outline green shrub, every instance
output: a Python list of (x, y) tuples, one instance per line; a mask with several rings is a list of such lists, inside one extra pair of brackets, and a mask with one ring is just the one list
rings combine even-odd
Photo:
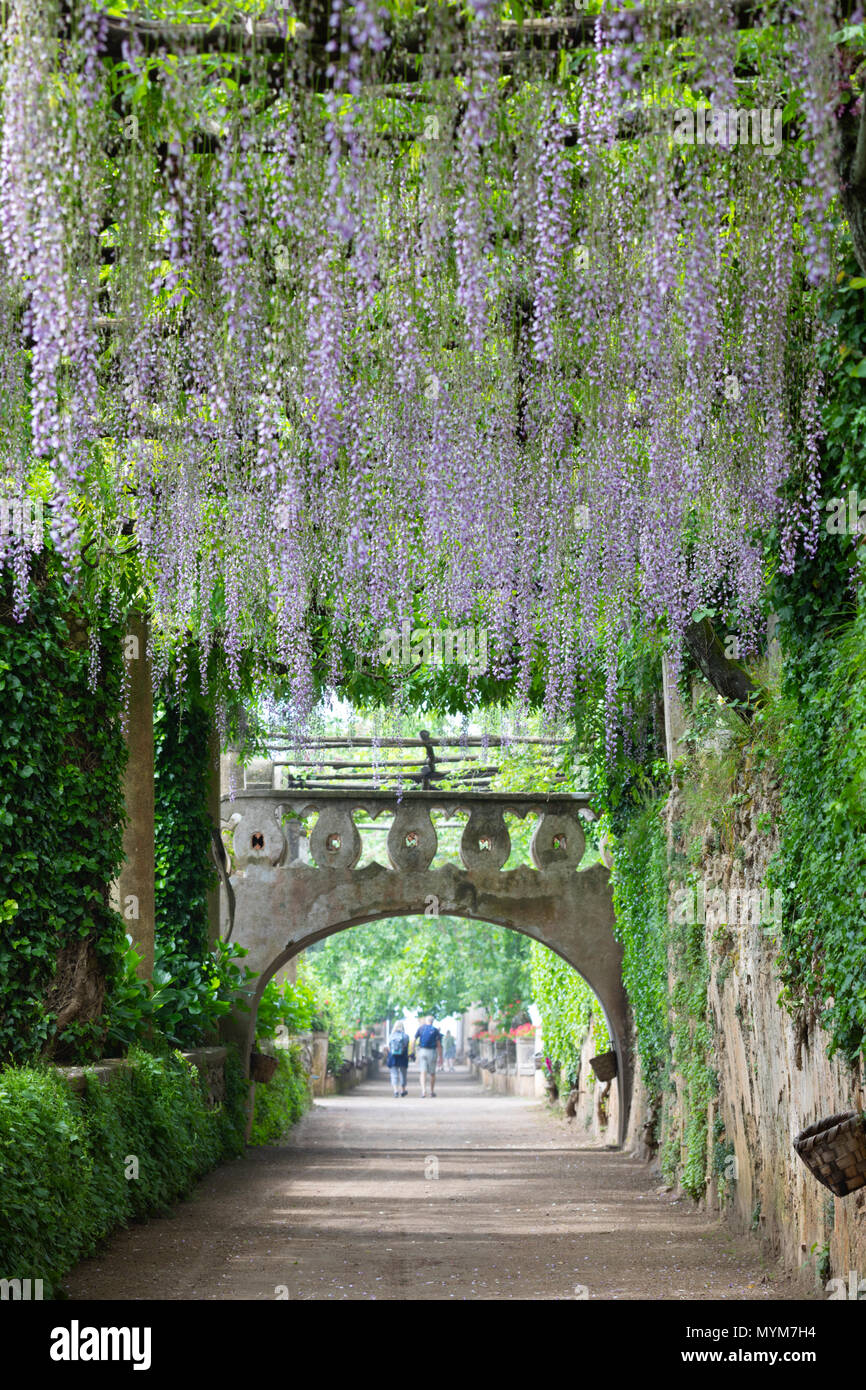
[(569, 963), (540, 943), (531, 941), (530, 962), (533, 998), (541, 1016), (543, 1047), (558, 1075), (558, 1084), (569, 1089), (575, 1085), (579, 1070), (581, 1050), (591, 1025), (597, 1052), (602, 1053), (610, 1049), (610, 1041), (604, 1016), (592, 989)]
[(0, 1276), (43, 1279), (46, 1294), (54, 1290), (61, 1277), (118, 1226), (165, 1209), (189, 1192), (197, 1179), (222, 1160), (242, 1152), (246, 1087), (238, 1057), (231, 1050), (226, 1063), (226, 1102), (208, 1110), (198, 1072), (177, 1053), (161, 1058), (136, 1050), (128, 1065), (105, 1087), (91, 1074), (84, 1095), (74, 1095), (62, 1075), (48, 1067), (8, 1067), (0, 1071), (0, 1188), (3, 1213), (0, 1228)]
[(321, 1008), (313, 987), (304, 978), (294, 981), (286, 980), (281, 984), (277, 983), (276, 977), (272, 977), (265, 987), (258, 1008), (256, 1022), (256, 1036), (258, 1040), (274, 1038), (280, 1026), (284, 1026), (290, 1034), (305, 1033), (312, 1029)]
[(303, 1067), (300, 1046), (292, 1045), (287, 1049), (278, 1049), (277, 1054), (278, 1069), (269, 1083), (255, 1087), (254, 1116), (250, 1142), (253, 1146), (273, 1143), (279, 1140), (290, 1126), (303, 1115), (311, 1103), (308, 1077)]
[(113, 992), (108, 1016), (107, 1045), (109, 1054), (140, 1044), (150, 1051), (164, 1051), (166, 1046), (183, 1048), (199, 1046), (211, 1040), (217, 1031), (219, 1020), (230, 1012), (242, 987), (256, 976), (247, 966), (242, 970), (237, 961), (249, 952), (236, 943), (226, 944), (220, 939), (214, 953), (206, 952), (202, 960), (169, 954), (157, 943), (151, 987), (136, 973), (142, 957), (130, 943), (121, 959), (121, 971)]

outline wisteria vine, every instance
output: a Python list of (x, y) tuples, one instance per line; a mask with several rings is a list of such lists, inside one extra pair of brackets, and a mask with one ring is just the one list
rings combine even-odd
[[(497, 25), (493, 6), (476, 4), (472, 23), (443, 6), (413, 85), (389, 77), (400, 28), (370, 0), (332, 0), (325, 75), (302, 31), (279, 15), (289, 57), (281, 73), (242, 25), (236, 51), (214, 56), (131, 32), (118, 62), (107, 54), (108, 20), (96, 0), (13, 0), (3, 48), (0, 171), (0, 449), (6, 488), (42, 490), (73, 583), (85, 541), (95, 540), (110, 585), (112, 540), (133, 531), (154, 625), (165, 654), (196, 636), (203, 658), (218, 643), (236, 680), (245, 652), (281, 664), (297, 710), (310, 709), (315, 639), (323, 618), (360, 661), (377, 659), (383, 629), (483, 627), (495, 675), (514, 678), (523, 699), (541, 657), (551, 719), (568, 709), (582, 674), (600, 659), (614, 680), (617, 638), (638, 617), (678, 637), (707, 597), (724, 592), (746, 634), (756, 620), (761, 587), (761, 534), (780, 517), (780, 489), (796, 467), (805, 470), (804, 503), (785, 536), (784, 564), (814, 535), (820, 380), (812, 368), (816, 337), (813, 287), (834, 268), (832, 5), (789, 6), (785, 42), (753, 43), (750, 106), (722, 140), (684, 142), (671, 134), (682, 114), (734, 103), (739, 40), (731, 0), (719, 0), (673, 43), (665, 40), (661, 7), (598, 15), (586, 43), (552, 56)], [(786, 76), (806, 95), (800, 137), (770, 149), (756, 120)], [(26, 541), (0, 532), (0, 562), (13, 563), (23, 593)]]

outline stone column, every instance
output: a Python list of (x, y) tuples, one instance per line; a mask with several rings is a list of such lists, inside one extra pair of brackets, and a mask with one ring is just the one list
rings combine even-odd
[[(219, 836), (221, 823), (221, 766), (219, 737), (215, 726), (212, 722), (208, 750), (207, 812), (210, 824)], [(220, 934), (220, 881), (214, 868), (207, 896), (208, 936), (209, 949), (213, 952)]]
[(153, 973), (155, 916), (153, 704), (148, 624), (145, 615), (134, 613), (129, 616), (123, 649), (128, 675), (127, 744), (128, 760), (124, 783), (124, 794), (127, 819), (123, 840), (125, 862), (113, 888), (112, 899), (123, 919), (125, 927), (142, 959), (138, 972), (141, 978), (150, 979)]
[(680, 750), (680, 742), (687, 729), (686, 714), (680, 698), (675, 679), (671, 672), (667, 657), (663, 652), (662, 659), (665, 728), (668, 764), (672, 766)]
[(776, 634), (778, 626), (778, 616), (774, 613), (768, 616), (767, 629), (768, 649), (767, 653), (769, 678), (773, 681), (777, 680), (781, 677), (782, 661), (781, 645)]

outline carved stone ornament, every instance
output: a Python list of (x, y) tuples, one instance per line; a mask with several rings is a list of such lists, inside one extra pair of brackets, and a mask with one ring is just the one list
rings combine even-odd
[(263, 801), (260, 805), (255, 802), (245, 807), (243, 815), (235, 827), (233, 839), (233, 856), (235, 868), (241, 870), (252, 864), (275, 866), (282, 863), (286, 849), (286, 840), (282, 829), (275, 818), (275, 808), (271, 802)]
[(392, 868), (396, 870), (413, 871), (423, 871), (429, 867), (435, 855), (438, 843), (437, 835), (427, 807), (403, 803), (398, 807), (387, 837), (387, 851)]
[(360, 858), (362, 846), (361, 837), (353, 819), (351, 809), (344, 805), (331, 805), (321, 808), (310, 838), (310, 851), (312, 859), (320, 867), (343, 869), (352, 869)]
[(574, 817), (545, 813), (537, 824), (532, 838), (530, 850), (533, 862), (539, 870), (558, 868), (576, 869), (583, 857), (585, 846), (585, 837), (578, 815)]
[(509, 857), (511, 845), (502, 810), (487, 806), (472, 807), (469, 821), (461, 838), (460, 853), (463, 864), (469, 870), (501, 869)]

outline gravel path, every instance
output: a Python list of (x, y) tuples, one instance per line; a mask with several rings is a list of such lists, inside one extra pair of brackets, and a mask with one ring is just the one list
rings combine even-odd
[(386, 1080), (369, 1082), (352, 1093), (320, 1100), (281, 1145), (256, 1150), (210, 1174), (172, 1214), (121, 1232), (94, 1258), (81, 1264), (65, 1281), (72, 1299), (230, 1300), (235, 1299), (664, 1299), (675, 1300), (803, 1298), (791, 1279), (776, 1275), (752, 1240), (732, 1237), (718, 1221), (696, 1210), (691, 1201), (660, 1192), (644, 1163), (588, 1144), (575, 1129), (549, 1115), (543, 1102), (488, 1094), (463, 1071), (440, 1077), (435, 1100), (419, 1098), (416, 1076), (410, 1073), (410, 1097), (395, 1099)]

